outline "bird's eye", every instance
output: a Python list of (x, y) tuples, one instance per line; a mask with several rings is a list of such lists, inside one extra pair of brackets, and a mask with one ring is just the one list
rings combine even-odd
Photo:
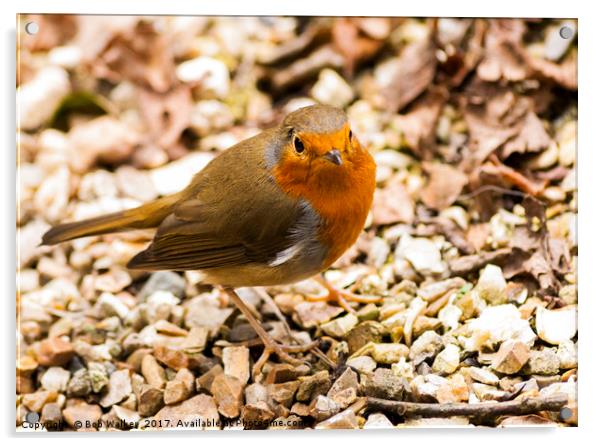
[(349, 140), (352, 140), (353, 136), (353, 133), (350, 129), (349, 131)]
[(303, 143), (299, 137), (295, 136), (293, 141), (294, 145), (295, 151), (300, 154), (305, 150)]

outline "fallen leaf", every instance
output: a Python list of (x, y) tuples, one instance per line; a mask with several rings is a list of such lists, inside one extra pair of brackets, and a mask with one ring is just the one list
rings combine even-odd
[(411, 223), (414, 218), (414, 202), (408, 194), (404, 186), (400, 184), (390, 184), (384, 189), (378, 189), (375, 191), (374, 200), (372, 211), (373, 215), (373, 224), (378, 226), (402, 222), (405, 223)]
[(74, 39), (73, 43), (81, 49), (83, 60), (89, 63), (96, 61), (101, 54), (115, 37), (128, 33), (130, 29), (134, 27), (140, 18), (136, 16), (118, 15), (114, 16), (92, 15), (81, 15), (76, 17), (77, 23), (77, 34)]
[(397, 118), (395, 125), (402, 130), (405, 144), (422, 158), (431, 159), (434, 152), (436, 140), (435, 136), (437, 123), (443, 107), (447, 99), (447, 92), (440, 88), (433, 88), (423, 98), (419, 100), (411, 108), (409, 112)]
[(523, 20), (517, 19), (497, 19), (493, 20), (489, 20), (489, 29), (486, 35), (484, 57), (477, 67), (477, 75), (483, 80), (489, 82), (497, 82), (503, 80), (514, 82), (523, 80), (528, 76), (529, 71), (522, 53), (516, 50), (522, 42), (523, 36), (526, 30)]
[(560, 86), (569, 90), (576, 91), (578, 86), (577, 71), (577, 52), (572, 52), (560, 63), (555, 63), (542, 58), (530, 57), (527, 62), (533, 71), (542, 78), (552, 81)]
[[(158, 92), (166, 92), (175, 84), (175, 64), (173, 54), (168, 35), (157, 31), (152, 24), (139, 17), (136, 26), (124, 29), (129, 23), (120, 23), (112, 37), (110, 33), (102, 33), (109, 41), (105, 48), (100, 50), (98, 58), (93, 61), (94, 73), (99, 77), (106, 78), (115, 82), (125, 79)], [(98, 51), (100, 45), (96, 45), (94, 50)]]
[(164, 94), (141, 88), (139, 90), (139, 108), (141, 113), (147, 124), (149, 138), (149, 142), (153, 142), (164, 148), (172, 146), (180, 137), (183, 131), (190, 124), (190, 115), (193, 104), (189, 86), (182, 85)]
[(433, 222), (426, 222), (417, 227), (411, 234), (420, 237), (429, 237), (437, 235), (442, 235), (463, 254), (470, 254), (475, 252), (474, 246), (468, 241), (463, 230), (454, 222), (448, 219), (440, 217), (438, 217), (431, 220)]
[(386, 109), (392, 112), (396, 112), (402, 109), (424, 92), (434, 79), (437, 61), (435, 54), (436, 48), (430, 36), (425, 39), (411, 43), (403, 49), (401, 53), (395, 62), (394, 74), (390, 76), (387, 83), (381, 86), (380, 100)]
[(523, 263), (524, 271), (532, 275), (540, 284), (541, 292), (546, 292), (557, 291), (559, 287), (559, 283), (555, 276), (550, 264), (540, 251), (536, 251), (532, 256)]
[(502, 163), (495, 157), (492, 158), (496, 161), (492, 164), (482, 166), (487, 168), (492, 167), (489, 171), (500, 178), (500, 180), (511, 186), (516, 187), (527, 194), (534, 196), (539, 196), (545, 188), (546, 183), (537, 183), (518, 171)]
[(458, 197), (461, 193), (468, 180), (466, 175), (458, 169), (451, 165), (438, 163), (426, 166), (426, 170), (429, 175), (429, 180), (426, 186), (422, 191), (420, 195), (423, 202), (429, 207), (440, 211), (448, 207), (455, 202)]
[(332, 38), (334, 46), (345, 57), (345, 67), (348, 75), (352, 74), (356, 68), (357, 64), (370, 58), (376, 54), (383, 46), (390, 31), (389, 19), (385, 18), (342, 18), (335, 20), (332, 30)]
[[(465, 172), (470, 172), (479, 166), (495, 151), (506, 143), (519, 135), (524, 126), (525, 120), (532, 107), (532, 103), (527, 97), (520, 97), (508, 89), (491, 87), (476, 83), (468, 97), (469, 103), (464, 106), (464, 114), (469, 134), (469, 152), (462, 162), (461, 167)], [(517, 141), (516, 146), (521, 141)]]
[(522, 193), (535, 196), (539, 196), (545, 189), (545, 182), (537, 182), (517, 171), (501, 163), (495, 164), (488, 162), (477, 168), (469, 177), (469, 188), (474, 196), (473, 203), (482, 221), (486, 221), (490, 219), (503, 204), (503, 196), (505, 192), (512, 193), (512, 188), (516, 186)]
[(505, 159), (514, 153), (539, 152), (547, 148), (550, 144), (551, 140), (541, 121), (535, 113), (531, 111), (526, 114), (522, 124), (519, 133), (504, 144), (501, 150), (501, 159)]
[(570, 173), (570, 169), (564, 166), (556, 166), (549, 170), (543, 171), (538, 171), (534, 173), (534, 176), (537, 180), (550, 182), (561, 181)]
[(511, 247), (519, 249), (525, 252), (530, 252), (536, 249), (541, 246), (541, 234), (532, 231), (526, 226), (517, 226), (514, 230), (511, 241)]
[(567, 274), (570, 270), (570, 266), (571, 258), (569, 246), (565, 239), (549, 237), (547, 239), (549, 262), (554, 271), (560, 274)]
[[(469, 73), (471, 73), (482, 59), (484, 51), (483, 44), (485, 33), (487, 29), (487, 25), (485, 19), (477, 19), (473, 20), (465, 19), (454, 19), (462, 22), (464, 27), (466, 23), (471, 25), (463, 37), (451, 52), (446, 49), (446, 58), (440, 65), (438, 76), (444, 72), (448, 78), (447, 82), (454, 87), (459, 86), (465, 79)], [(448, 49), (449, 45), (444, 39), (441, 43)], [(469, 33), (469, 37), (465, 36)], [(465, 45), (462, 43), (466, 41)]]

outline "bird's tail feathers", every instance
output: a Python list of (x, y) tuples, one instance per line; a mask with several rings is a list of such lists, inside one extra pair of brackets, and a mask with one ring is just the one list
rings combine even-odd
[(70, 240), (83, 237), (139, 229), (155, 228), (169, 215), (174, 205), (178, 200), (179, 197), (175, 194), (161, 198), (133, 209), (113, 213), (97, 217), (75, 222), (60, 224), (52, 228), (45, 233), (42, 238), (42, 245), (51, 245)]

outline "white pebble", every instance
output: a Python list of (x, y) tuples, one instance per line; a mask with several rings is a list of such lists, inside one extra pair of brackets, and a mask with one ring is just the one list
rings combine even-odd
[(438, 373), (449, 374), (453, 373), (458, 367), (460, 362), (460, 349), (457, 345), (453, 344), (448, 344), (436, 357), (433, 364), (433, 371)]
[(53, 391), (62, 392), (66, 390), (70, 377), (70, 372), (60, 367), (50, 367), (44, 374), (41, 379), (41, 383), (42, 387), (46, 390)]
[(532, 346), (537, 336), (532, 330), (528, 321), (521, 318), (520, 312), (516, 306), (509, 304), (496, 306), (488, 307), (483, 310), (479, 318), (471, 320), (467, 322), (467, 327), (472, 336), (464, 342), (465, 348), (470, 351), (478, 351), (481, 347), (483, 342), (489, 342), (496, 344), (511, 339), (518, 340), (524, 343), (528, 346)]
[(548, 310), (542, 307), (537, 307), (536, 314), (536, 330), (539, 337), (548, 343), (557, 345), (569, 340), (575, 336), (577, 328), (577, 316), (576, 307), (567, 307), (556, 310)]
[(129, 308), (118, 298), (112, 294), (107, 292), (103, 292), (99, 297), (97, 303), (99, 307), (105, 316), (109, 316), (116, 315), (123, 320), (129, 313)]
[(57, 221), (63, 218), (69, 201), (70, 189), (70, 182), (71, 176), (67, 167), (64, 166), (59, 168), (45, 180), (37, 191), (34, 197), (34, 205), (39, 215), (43, 215), (47, 221)]
[(557, 355), (560, 361), (560, 369), (569, 369), (577, 367), (577, 349), (575, 344), (572, 341), (568, 340), (560, 343), (557, 350)]
[(426, 274), (441, 273), (445, 270), (445, 266), (442, 261), (440, 251), (436, 244), (429, 239), (425, 238), (412, 238), (409, 234), (404, 234), (401, 239), (395, 253), (397, 258), (405, 259), (410, 262), (416, 271), (422, 274)]
[(311, 96), (321, 103), (337, 107), (343, 107), (353, 100), (354, 94), (353, 90), (341, 76), (335, 71), (331, 69), (325, 69), (320, 72), (318, 80), (311, 90)]
[(54, 65), (57, 65), (64, 68), (68, 69), (72, 69), (76, 67), (80, 64), (81, 58), (81, 49), (76, 46), (59, 46), (61, 47), (56, 47), (50, 50), (48, 54), (49, 62)]
[(50, 66), (40, 70), (33, 79), (21, 85), (17, 89), (17, 108), (19, 116), (19, 126), (24, 129), (31, 130), (36, 128), (43, 124), (51, 117), (62, 100), (69, 92), (71, 88), (68, 75), (64, 69), (54, 66)]
[(505, 290), (507, 285), (500, 266), (489, 264), (481, 271), (478, 282), (475, 288), (481, 298), (494, 305), (499, 305), (507, 302), (507, 296)]
[(204, 56), (181, 63), (176, 70), (176, 75), (180, 81), (187, 83), (194, 82), (202, 82), (203, 89), (212, 93), (219, 98), (223, 98), (228, 94), (230, 86), (230, 78), (228, 69), (224, 63), (216, 59)]
[(462, 314), (462, 310), (455, 305), (447, 305), (439, 311), (438, 316), (439, 319), (447, 330), (455, 330), (459, 325), (459, 320)]
[(160, 195), (168, 195), (179, 191), (186, 187), (196, 173), (201, 170), (213, 159), (213, 154), (198, 152), (183, 157), (178, 160), (163, 166), (154, 169), (150, 172), (150, 176), (155, 188)]

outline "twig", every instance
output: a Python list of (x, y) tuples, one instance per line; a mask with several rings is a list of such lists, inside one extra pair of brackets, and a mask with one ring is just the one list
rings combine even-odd
[(327, 68), (337, 69), (343, 67), (344, 63), (344, 58), (329, 45), (324, 45), (317, 49), (308, 56), (293, 62), (286, 67), (275, 71), (272, 76), (271, 83), (272, 89), (276, 92), (283, 92), (292, 86), (301, 84), (307, 79), (317, 75), (322, 69)]
[(556, 394), (548, 397), (534, 398), (528, 398), (503, 402), (487, 402), (470, 404), (466, 403), (449, 403), (441, 404), (419, 403), (387, 400), (369, 397), (367, 403), (368, 410), (381, 410), (401, 416), (410, 417), (416, 416), (431, 417), (474, 416), (487, 416), (491, 417), (505, 415), (524, 415), (542, 411), (559, 411), (568, 404), (568, 397), (563, 394)]
[[(527, 193), (506, 188), (494, 185), (484, 185), (471, 192), (458, 196), (457, 200), (466, 200), (474, 197), (483, 193), (491, 191), (509, 195), (517, 196), (523, 198), (530, 196)], [(535, 199), (539, 202), (540, 200)]]
[(300, 34), (296, 37), (291, 39), (274, 49), (268, 56), (261, 58), (261, 63), (267, 65), (273, 65), (290, 60), (295, 57), (299, 56), (317, 41), (326, 39), (331, 32), (330, 27), (326, 21), (319, 21), (311, 24)]

